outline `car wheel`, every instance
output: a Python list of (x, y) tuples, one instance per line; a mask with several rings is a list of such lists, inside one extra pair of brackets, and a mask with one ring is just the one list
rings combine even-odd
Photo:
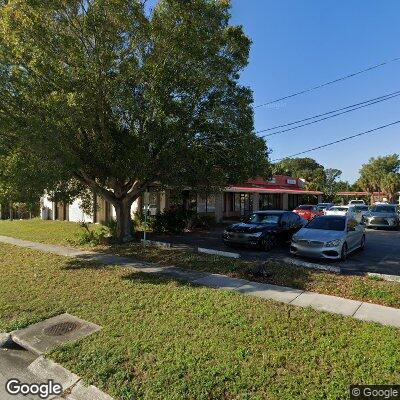
[(365, 235), (363, 235), (360, 243), (360, 250), (364, 250), (365, 248), (365, 244), (366, 240)]
[(269, 251), (273, 248), (275, 247), (276, 243), (275, 237), (271, 235), (267, 235), (262, 241), (262, 247), (265, 251)]
[(341, 261), (346, 261), (347, 259), (348, 248), (346, 243), (344, 243), (342, 247), (341, 254), (341, 258), (340, 256)]

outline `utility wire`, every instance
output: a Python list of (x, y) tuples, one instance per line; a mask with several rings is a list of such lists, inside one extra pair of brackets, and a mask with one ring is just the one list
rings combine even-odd
[(256, 131), (256, 133), (260, 133), (269, 131), (289, 126), (310, 120), (317, 118), (337, 112), (351, 108), (352, 108), (381, 99), (392, 98), (388, 96), (393, 96), (399, 94), (400, 94), (400, 90), (394, 92), (371, 99), (367, 100), (354, 104), (344, 107), (327, 112), (319, 114), (299, 120), (284, 124), (275, 126), (269, 128)]
[(334, 141), (320, 146), (308, 149), (298, 153), (293, 154), (289, 156), (273, 160), (271, 161), (274, 162), (279, 161), (287, 158), (291, 158), (300, 155), (314, 151), (320, 149), (336, 144), (342, 142), (358, 137), (377, 131), (400, 123), (400, 120), (369, 130), (353, 135)]
[(400, 96), (400, 93), (399, 93), (389, 97), (366, 104), (344, 111), (322, 118), (306, 123), (293, 127), (275, 132), (263, 135), (260, 137), (267, 137), (290, 131), (306, 126), (313, 124), (332, 118), (363, 108), (371, 105), (379, 103), (383, 101), (387, 100)]
[(372, 70), (386, 65), (400, 60), (400, 57), (385, 61), (381, 63), (373, 65), (365, 69), (349, 74), (327, 82), (317, 85), (301, 91), (297, 92), (291, 94), (265, 103), (254, 106), (254, 108), (257, 108), (269, 105), (277, 102), (304, 94), (321, 88), (344, 80), (358, 75)]

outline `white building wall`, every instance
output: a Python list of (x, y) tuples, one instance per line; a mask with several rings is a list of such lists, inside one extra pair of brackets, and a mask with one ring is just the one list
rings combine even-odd
[[(76, 199), (73, 203), (68, 206), (68, 220), (72, 222), (84, 222), (93, 223), (93, 216), (86, 214), (81, 208), (81, 199)], [(43, 195), (40, 200), (40, 218), (44, 220), (54, 220), (55, 216), (55, 208), (56, 204), (49, 199), (47, 195)], [(132, 204), (131, 211), (132, 215), (138, 211), (139, 205), (139, 198)], [(116, 217), (115, 207), (111, 205), (111, 216), (114, 220)]]
[(48, 196), (46, 195), (45, 195), (41, 197), (40, 202), (40, 218), (43, 220), (53, 220), (55, 215), (54, 209), (56, 204), (49, 200)]
[(133, 214), (137, 212), (139, 207), (139, 199), (136, 199), (133, 203), (131, 207), (131, 214)]
[(93, 217), (85, 213), (81, 208), (81, 201), (80, 199), (76, 199), (70, 206), (69, 204), (69, 221), (74, 222), (85, 222), (92, 223), (93, 221)]

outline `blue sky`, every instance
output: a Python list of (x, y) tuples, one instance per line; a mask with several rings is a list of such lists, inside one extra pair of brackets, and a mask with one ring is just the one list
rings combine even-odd
[[(253, 41), (249, 65), (242, 75), (241, 80), (244, 85), (252, 87), (256, 105), (339, 77), (400, 56), (400, 2), (396, 0), (348, 0), (233, 0), (232, 23), (243, 25), (245, 32)], [(255, 114), (255, 128), (259, 130), (324, 112), (400, 90), (400, 61), (350, 79), (268, 107), (257, 108)], [(398, 120), (400, 116), (399, 109), (400, 101), (399, 97), (316, 124), (269, 138), (268, 145), (272, 151), (271, 159), (279, 158), (347, 136)], [(307, 154), (326, 166), (343, 170), (343, 179), (353, 181), (357, 178), (359, 169), (370, 157), (400, 152), (400, 125)]]

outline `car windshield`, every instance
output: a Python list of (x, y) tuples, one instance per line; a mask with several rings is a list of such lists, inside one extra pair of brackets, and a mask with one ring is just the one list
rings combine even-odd
[(330, 211), (348, 211), (348, 208), (344, 207), (333, 207), (328, 210)]
[(345, 219), (343, 218), (321, 217), (317, 217), (310, 221), (306, 226), (307, 229), (332, 230), (335, 231), (344, 231), (345, 229)]
[(251, 215), (250, 215), (247, 221), (247, 222), (251, 223), (268, 224), (278, 224), (280, 216), (280, 214), (274, 214), (260, 213), (256, 213)]
[(396, 207), (394, 206), (380, 205), (375, 206), (371, 207), (370, 211), (372, 212), (379, 213), (395, 213), (396, 211)]
[(296, 208), (299, 210), (312, 210), (314, 206), (310, 205), (301, 205)]
[(364, 211), (368, 211), (368, 206), (356, 205), (358, 206), (354, 206), (353, 209), (353, 210), (357, 212)]

